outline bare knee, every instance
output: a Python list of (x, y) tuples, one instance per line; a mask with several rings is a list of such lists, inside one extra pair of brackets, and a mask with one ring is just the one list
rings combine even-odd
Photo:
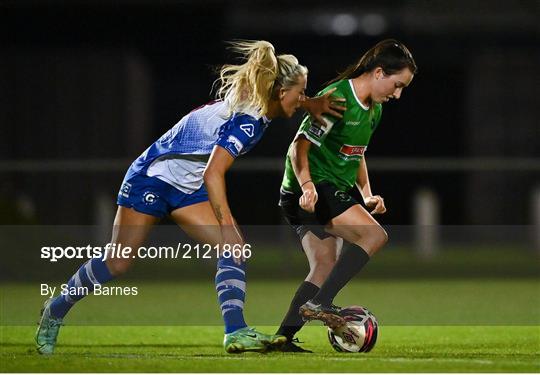
[(377, 225), (369, 228), (368, 232), (358, 239), (355, 243), (360, 246), (371, 256), (380, 250), (388, 241), (388, 235), (386, 231), (382, 227)]
[(129, 259), (111, 258), (110, 258), (106, 260), (107, 269), (108, 268), (111, 274), (115, 277), (121, 276), (127, 272), (131, 266), (133, 262)]

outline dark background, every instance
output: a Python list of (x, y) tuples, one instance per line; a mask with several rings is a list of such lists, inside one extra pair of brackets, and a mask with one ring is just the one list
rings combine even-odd
[[(382, 222), (389, 224), (413, 224), (413, 197), (420, 188), (429, 188), (439, 199), (441, 224), (533, 224), (540, 186), (539, 129), (540, 1), (382, 1), (363, 3), (356, 1), (119, 1), (94, 1), (0, 1), (0, 223), (99, 224), (99, 203), (114, 210), (116, 194), (125, 171), (132, 160), (191, 109), (211, 99), (210, 89), (218, 65), (235, 61), (223, 42), (237, 38), (270, 40), (279, 53), (293, 53), (309, 70), (308, 94), (314, 94), (339, 71), (355, 61), (375, 42), (391, 36), (404, 42), (412, 52), (419, 67), (418, 75), (399, 101), (385, 105), (382, 123), (372, 139), (367, 157), (373, 192), (384, 196), (389, 210)], [(267, 170), (233, 169), (228, 176), (228, 193), (233, 212), (241, 224), (277, 224), (283, 222), (276, 205), (281, 178), (280, 163), (301, 119), (299, 114), (291, 120), (275, 120), (260, 144), (242, 159), (274, 158), (278, 166)], [(410, 161), (406, 169), (378, 168), (377, 161)], [(438, 169), (441, 161), (459, 159), (461, 167)], [(81, 161), (74, 164), (57, 164), (62, 161)]]

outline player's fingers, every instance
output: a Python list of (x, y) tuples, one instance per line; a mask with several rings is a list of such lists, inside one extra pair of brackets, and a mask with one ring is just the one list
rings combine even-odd
[(307, 203), (305, 198), (304, 195), (302, 195), (299, 200), (299, 206), (303, 209), (305, 210), (307, 207)]
[(369, 213), (374, 214), (378, 214), (382, 213), (380, 211), (379, 205), (376, 205), (374, 209)]
[(376, 209), (375, 209), (378, 214), (383, 214), (386, 210), (384, 203), (384, 200), (381, 198), (380, 198), (377, 204)]
[(333, 101), (330, 105), (331, 108), (338, 111), (344, 111), (348, 108), (347, 107), (340, 105), (339, 105), (334, 102)]
[(339, 118), (343, 118), (343, 115), (342, 114), (331, 109), (330, 109), (326, 112), (329, 114), (335, 117)]
[(383, 214), (387, 211), (386, 207), (384, 203), (384, 201), (381, 197), (381, 204), (380, 213)]
[(314, 210), (314, 203), (302, 196), (300, 199), (300, 200), (299, 204), (302, 209), (308, 212), (313, 212)]
[(337, 87), (335, 87), (331, 89), (326, 92), (323, 96), (328, 97), (333, 93), (336, 91)]

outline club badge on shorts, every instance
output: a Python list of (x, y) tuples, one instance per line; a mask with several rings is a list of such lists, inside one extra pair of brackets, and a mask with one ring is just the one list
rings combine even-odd
[(345, 192), (343, 191), (339, 191), (339, 190), (335, 192), (335, 197), (339, 199), (342, 202), (347, 202), (351, 200), (351, 196)]
[(145, 192), (143, 196), (143, 200), (145, 204), (150, 205), (155, 203), (158, 197), (155, 193), (148, 191), (146, 192)]

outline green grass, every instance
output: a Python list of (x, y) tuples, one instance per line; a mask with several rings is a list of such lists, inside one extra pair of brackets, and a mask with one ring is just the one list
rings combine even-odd
[[(335, 300), (341, 306), (359, 304), (372, 310), (382, 325), (540, 325), (540, 282), (536, 279), (476, 279), (364, 280), (360, 277), (346, 286)], [(85, 299), (71, 311), (67, 323), (71, 325), (187, 325), (200, 326), (221, 324), (221, 316), (218, 308), (213, 279), (195, 282), (168, 282), (164, 283), (141, 281), (115, 282), (107, 285), (124, 285), (138, 288), (138, 296), (91, 296)], [(246, 317), (252, 325), (278, 325), (301, 279), (295, 281), (274, 281), (248, 280), (246, 307)], [(3, 325), (35, 325), (37, 311), (46, 297), (40, 296), (40, 283), (0, 284), (0, 314)]]
[[(167, 283), (125, 282), (121, 285), (138, 286), (139, 295), (118, 297), (90, 296), (78, 304), (69, 315), (61, 331), (57, 353), (48, 359), (36, 354), (33, 341), (36, 320), (43, 298), (39, 294), (39, 284), (0, 284), (0, 371), (5, 372), (540, 372), (540, 285), (537, 278), (509, 279), (440, 279), (368, 281), (360, 279), (346, 287), (336, 301), (344, 305), (359, 304), (366, 306), (376, 314), (381, 325), (379, 340), (374, 350), (368, 354), (335, 353), (326, 340), (326, 328), (311, 322), (298, 336), (314, 354), (252, 353), (228, 355), (222, 349), (222, 328), (212, 281)], [(246, 308), (247, 321), (264, 331), (271, 332), (280, 321), (299, 281), (249, 281)]]
[[(67, 326), (62, 329), (59, 346), (55, 355), (49, 358), (41, 357), (34, 352), (32, 340), (33, 327), (2, 327), (1, 372), (350, 372), (536, 372), (540, 371), (539, 342), (540, 331), (538, 327), (472, 327), (432, 326), (410, 327), (382, 326), (380, 338), (374, 350), (368, 354), (335, 353), (327, 343), (324, 327), (310, 326), (304, 329), (300, 337), (306, 341), (305, 347), (314, 350), (315, 354), (253, 353), (230, 355), (224, 353), (220, 343), (222, 336), (221, 327), (188, 327), (184, 326), (166, 327), (156, 326), (128, 327), (124, 326), (96, 327)], [(268, 332), (272, 327), (264, 327)]]

